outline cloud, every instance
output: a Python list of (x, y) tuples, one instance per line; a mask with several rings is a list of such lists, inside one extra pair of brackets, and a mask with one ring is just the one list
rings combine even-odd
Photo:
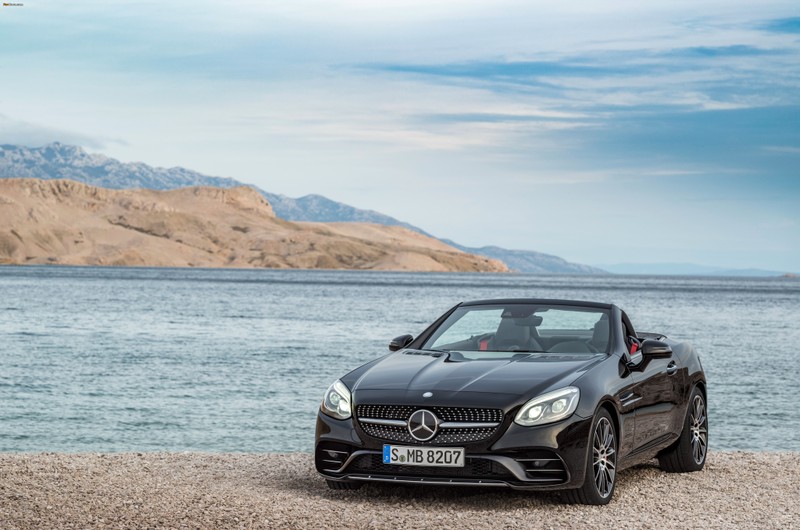
[[(711, 110), (776, 105), (789, 105), (798, 103), (797, 91), (800, 80), (796, 65), (800, 52), (795, 45), (784, 43), (766, 46), (740, 43), (717, 46), (675, 46), (668, 48), (644, 48), (621, 50), (600, 50), (566, 55), (545, 60), (522, 60), (502, 59), (444, 63), (372, 63), (359, 65), (366, 71), (443, 86), (451, 85), (485, 90), (498, 94), (518, 94), (528, 97), (553, 111), (575, 111), (578, 107), (583, 112), (616, 105), (621, 111), (625, 107), (664, 106)], [(605, 114), (608, 120), (614, 115)]]
[(364, 68), (393, 72), (435, 76), (503, 80), (532, 79), (553, 76), (585, 76), (614, 75), (630, 73), (630, 68), (614, 66), (602, 66), (574, 64), (564, 61), (476, 61), (461, 63), (432, 65), (412, 64), (381, 64), (363, 65)]
[[(800, 145), (800, 105), (781, 107), (764, 107), (718, 110), (664, 111), (642, 116), (615, 115), (611, 120), (599, 122), (596, 127), (552, 132), (551, 137), (562, 137), (564, 143), (572, 146), (572, 153), (583, 152), (584, 159), (603, 167), (643, 169), (662, 167), (676, 167), (694, 172), (699, 171), (709, 175), (746, 174), (775, 178), (780, 175), (791, 175), (791, 157), (780, 157), (776, 153), (764, 150), (761, 146)], [(565, 152), (561, 159), (566, 162), (572, 158)]]
[(664, 56), (681, 57), (691, 58), (692, 57), (700, 58), (705, 57), (709, 58), (730, 57), (744, 57), (772, 55), (785, 53), (784, 50), (763, 49), (755, 46), (740, 44), (725, 46), (702, 46), (682, 48), (672, 50), (663, 54)]
[(361, 68), (390, 72), (439, 77), (450, 77), (487, 80), (531, 82), (536, 79), (549, 79), (567, 77), (592, 77), (638, 75), (668, 69), (674, 71), (693, 69), (693, 64), (665, 63), (665, 59), (739, 58), (783, 54), (785, 50), (766, 49), (744, 44), (735, 44), (724, 46), (699, 46), (676, 48), (661, 51), (652, 49), (627, 50), (570, 56), (548, 61), (523, 61), (505, 60), (434, 64), (395, 64), (387, 63), (363, 64)]
[[(106, 147), (108, 140), (99, 139), (88, 135), (13, 119), (0, 113), (0, 144), (22, 145), (30, 147), (37, 147), (57, 141), (61, 143), (79, 145), (87, 148), (100, 149)], [(125, 143), (120, 140), (110, 140), (116, 143)]]
[(800, 17), (790, 17), (788, 18), (781, 18), (772, 20), (761, 26), (762, 29), (773, 32), (780, 33), (800, 33)]
[(800, 147), (796, 146), (782, 146), (777, 145), (773, 146), (764, 146), (763, 149), (770, 152), (781, 153), (787, 154), (800, 155)]
[[(207, 173), (231, 175), (289, 195), (320, 193), (380, 210), (460, 240), (485, 234), (485, 243), (497, 243), (510, 226), (520, 227), (507, 246), (535, 248), (549, 239), (553, 251), (607, 246), (602, 238), (636, 225), (639, 237), (657, 240), (677, 233), (670, 220), (640, 214), (632, 193), (646, 205), (655, 195), (682, 209), (689, 199), (730, 194), (738, 207), (705, 211), (705, 203), (685, 229), (707, 225), (709, 236), (697, 245), (713, 248), (722, 233), (750, 221), (742, 212), (753, 204), (750, 219), (777, 212), (796, 219), (798, 147), (800, 143), (800, 20), (790, 2), (765, 0), (757, 7), (735, 2), (668, 1), (560, 2), (510, 0), (412, 1), (327, 0), (204, 2), (116, 2), (113, 7), (91, 0), (46, 4), (0, 17), (0, 32), (5, 38), (3, 76), (5, 100), (0, 103), (0, 141), (36, 145), (56, 141), (79, 144), (125, 160), (143, 160), (156, 165), (185, 165)], [(598, 203), (612, 206), (608, 227), (596, 222)], [(464, 216), (458, 205), (475, 204), (484, 215)], [(558, 223), (565, 206), (583, 217)], [(106, 136), (118, 134), (131, 141), (124, 145)], [(428, 206), (407, 207), (422, 195)]]

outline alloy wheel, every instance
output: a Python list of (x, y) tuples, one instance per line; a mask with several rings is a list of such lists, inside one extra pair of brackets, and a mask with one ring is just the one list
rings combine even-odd
[(705, 405), (703, 398), (698, 395), (693, 399), (689, 420), (689, 425), (691, 436), (692, 458), (696, 464), (702, 464), (705, 459), (707, 448), (707, 438), (708, 434), (707, 427), (707, 419)]
[(611, 494), (613, 490), (616, 471), (616, 459), (615, 440), (613, 427), (607, 418), (601, 417), (596, 426), (593, 438), (593, 460), (594, 478), (597, 491), (601, 497), (606, 498)]

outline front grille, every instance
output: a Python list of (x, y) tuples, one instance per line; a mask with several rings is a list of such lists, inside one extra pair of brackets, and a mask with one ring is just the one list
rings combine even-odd
[(480, 479), (487, 478), (497, 478), (514, 479), (513, 475), (502, 465), (490, 460), (466, 457), (464, 467), (444, 467), (410, 466), (384, 464), (380, 454), (368, 454), (357, 457), (348, 467), (347, 472), (351, 473), (362, 472), (377, 475), (389, 475), (398, 476), (405, 475), (430, 477), (471, 478)]
[(463, 444), (477, 442), (487, 439), (494, 435), (503, 420), (503, 411), (499, 409), (467, 408), (461, 407), (421, 407), (397, 405), (359, 405), (356, 410), (358, 419), (365, 418), (407, 421), (413, 412), (421, 408), (432, 411), (443, 422), (480, 423), (497, 423), (497, 426), (485, 427), (465, 427), (441, 428), (432, 440), (425, 442), (421, 442), (413, 438), (405, 426), (383, 425), (368, 423), (358, 421), (361, 427), (367, 435), (378, 439), (395, 442), (428, 445), (442, 445)]
[(469, 408), (459, 407), (427, 407), (396, 405), (358, 405), (357, 410), (358, 417), (407, 420), (413, 412), (421, 408), (434, 412), (442, 422), (502, 423), (503, 418), (503, 411), (499, 409)]

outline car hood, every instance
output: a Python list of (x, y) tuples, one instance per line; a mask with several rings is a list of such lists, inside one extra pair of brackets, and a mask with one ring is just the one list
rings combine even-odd
[(420, 395), (425, 392), (431, 392), (440, 396), (466, 393), (473, 394), (488, 393), (521, 396), (534, 396), (558, 384), (568, 385), (592, 366), (602, 361), (606, 357), (601, 355), (589, 357), (585, 355), (537, 354), (499, 360), (473, 360), (455, 361), (447, 355), (436, 357), (419, 352), (401, 351), (383, 358), (374, 364), (359, 377), (352, 389), (356, 395), (375, 397), (381, 395), (396, 397), (409, 394)]

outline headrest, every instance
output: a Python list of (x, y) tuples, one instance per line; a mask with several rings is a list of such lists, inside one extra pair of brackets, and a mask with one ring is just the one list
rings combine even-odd
[(593, 335), (591, 341), (592, 345), (593, 345), (600, 350), (607, 352), (610, 335), (610, 331), (609, 320), (604, 316), (594, 324)]
[(530, 340), (530, 327), (516, 323), (516, 319), (502, 319), (498, 327), (495, 338), (495, 341), (499, 343), (510, 342), (524, 342)]
[(536, 315), (529, 315), (531, 316), (520, 318), (512, 318), (506, 320), (512, 320), (516, 326), (521, 326), (532, 327), (539, 326), (543, 321), (543, 317)]
[(501, 315), (502, 319), (509, 318), (523, 318), (531, 316), (534, 313), (535, 309), (534, 307), (526, 305), (510, 305), (505, 307)]

